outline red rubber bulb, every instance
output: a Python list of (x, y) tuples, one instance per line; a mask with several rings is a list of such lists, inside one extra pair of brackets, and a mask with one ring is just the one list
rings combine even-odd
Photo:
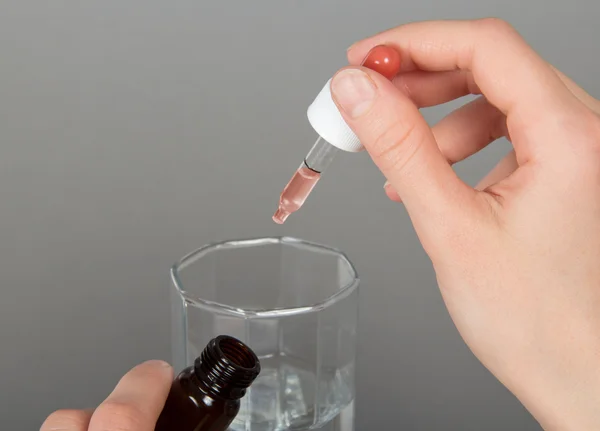
[(383, 45), (378, 45), (371, 49), (363, 61), (362, 66), (375, 71), (384, 76), (388, 79), (391, 80), (399, 73), (401, 64), (400, 55), (397, 50), (389, 46)]

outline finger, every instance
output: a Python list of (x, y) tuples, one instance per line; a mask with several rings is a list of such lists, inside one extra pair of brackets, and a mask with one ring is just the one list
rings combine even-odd
[[(394, 79), (395, 86), (409, 97), (419, 108), (434, 106), (448, 102), (470, 94), (481, 94), (481, 91), (475, 82), (470, 71), (430, 72), (416, 70), (397, 75)], [(577, 99), (594, 112), (600, 114), (600, 101), (589, 94), (561, 71), (549, 65), (563, 83)]]
[[(406, 24), (365, 39), (352, 46), (348, 51), (348, 57), (351, 64), (357, 64), (374, 45), (385, 44), (397, 47), (402, 57), (403, 71), (417, 70), (432, 71), (444, 71), (467, 70), (472, 72), (475, 82), (492, 103), (506, 114), (517, 100), (528, 106), (534, 105), (535, 110), (539, 105), (539, 100), (548, 100), (548, 84), (558, 91), (562, 86), (560, 80), (545, 61), (528, 45), (510, 25), (498, 19), (485, 19), (470, 21), (431, 21)], [(529, 94), (531, 98), (525, 98), (523, 94)]]
[(39, 431), (87, 431), (93, 412), (93, 410), (58, 410), (50, 415), (44, 422)]
[[(505, 179), (513, 173), (518, 168), (518, 164), (515, 152), (513, 150), (502, 159), (477, 185), (474, 189), (481, 190), (485, 190)], [(399, 195), (390, 183), (386, 182), (384, 186), (385, 193), (389, 199), (395, 202), (401, 203), (402, 201)]]
[(172, 367), (161, 361), (149, 361), (134, 368), (123, 377), (109, 396), (96, 410), (91, 419), (89, 431), (107, 431), (111, 430), (128, 431), (154, 431), (157, 420), (164, 406), (165, 401), (169, 392), (173, 377)]
[(445, 103), (470, 94), (479, 94), (481, 93), (474, 81), (472, 75), (469, 71), (434, 72), (416, 71), (413, 71), (398, 75), (393, 80), (396, 87), (406, 95), (420, 108), (433, 106)]
[[(433, 71), (469, 70), (482, 93), (495, 106), (508, 116), (509, 124), (533, 126), (545, 128), (549, 135), (566, 133), (556, 119), (571, 109), (573, 116), (583, 108), (557, 75), (509, 25), (495, 18), (475, 21), (438, 21), (407, 24), (364, 40), (351, 47), (348, 55), (353, 65), (375, 44), (395, 45), (402, 55), (406, 69)], [(525, 158), (530, 157), (532, 148), (538, 151), (547, 150), (549, 146), (539, 140), (523, 140), (514, 143), (516, 150)]]
[(477, 184), (476, 189), (480, 190), (484, 190), (508, 177), (511, 174), (518, 168), (518, 164), (515, 152), (513, 150), (500, 161), (488, 174)]
[[(453, 164), (463, 160), (476, 153), (491, 143), (507, 134), (505, 117), (498, 109), (492, 106), (485, 98), (481, 97), (455, 110), (443, 119), (432, 128), (433, 134), (440, 150), (448, 163)], [(385, 183), (384, 189), (387, 196), (393, 201), (401, 202), (400, 196), (389, 183)]]
[(440, 150), (450, 164), (457, 163), (478, 152), (494, 141), (507, 135), (506, 118), (499, 110), (488, 102), (483, 96), (454, 111), (437, 123), (432, 129)]
[(333, 97), (345, 120), (354, 131), (384, 175), (398, 192), (412, 217), (416, 228), (426, 234), (426, 226), (435, 219), (435, 221), (455, 210), (457, 202), (466, 207), (475, 202), (474, 196), (475, 191), (459, 179), (440, 151), (431, 130), (413, 103), (406, 97), (396, 90), (392, 83), (373, 71), (362, 68), (347, 68), (334, 76), (331, 86)]

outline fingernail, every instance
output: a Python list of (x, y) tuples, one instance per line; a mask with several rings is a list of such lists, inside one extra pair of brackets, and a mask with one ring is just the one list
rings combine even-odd
[(339, 106), (346, 114), (352, 118), (356, 118), (366, 113), (371, 107), (375, 98), (376, 92), (376, 87), (374, 83), (366, 73), (359, 69), (346, 69), (339, 72), (334, 78), (331, 85), (332, 94)]
[(402, 200), (399, 195), (395, 189), (389, 181), (386, 181), (384, 185), (384, 190), (389, 199), (396, 202), (402, 202)]
[(390, 193), (395, 194), (397, 194), (396, 190), (393, 187), (389, 181), (386, 181), (383, 188), (384, 188), (385, 193), (389, 195)]
[(160, 360), (148, 360), (150, 361), (146, 361), (145, 364), (152, 366), (163, 368), (171, 368), (171, 365), (168, 363), (164, 361)]

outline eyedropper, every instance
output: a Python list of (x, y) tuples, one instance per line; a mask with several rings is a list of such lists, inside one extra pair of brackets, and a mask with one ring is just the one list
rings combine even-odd
[[(307, 110), (308, 121), (318, 134), (318, 138), (300, 166), (284, 189), (280, 197), (278, 208), (273, 217), (274, 221), (279, 224), (283, 224), (290, 214), (300, 209), (319, 180), (322, 174), (332, 162), (338, 150), (349, 152), (358, 152), (364, 149), (358, 138), (346, 123), (331, 96), (330, 79)], [(384, 45), (379, 45), (371, 49), (363, 61), (361, 65), (377, 72), (391, 80), (396, 76), (400, 68), (400, 55), (394, 48)]]

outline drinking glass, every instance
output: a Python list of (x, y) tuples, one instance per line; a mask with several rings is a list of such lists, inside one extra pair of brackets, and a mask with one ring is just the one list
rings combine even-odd
[(343, 253), (329, 247), (293, 238), (284, 237), (239, 240), (207, 245), (185, 257), (171, 269), (173, 359), (176, 370), (190, 366), (208, 342), (217, 335), (234, 336), (249, 345), (260, 358), (262, 371), (242, 401), (241, 410), (231, 426), (231, 431), (265, 431), (294, 430), (353, 431), (354, 425), (355, 368), (359, 279), (352, 264)]

